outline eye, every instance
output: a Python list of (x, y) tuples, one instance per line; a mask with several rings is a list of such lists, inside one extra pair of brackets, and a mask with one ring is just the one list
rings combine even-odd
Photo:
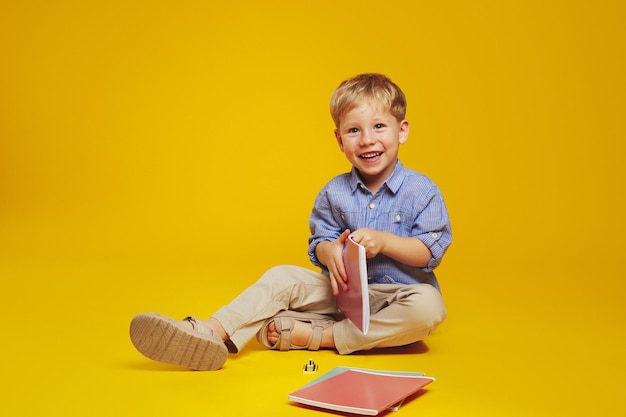
[(374, 128), (377, 129), (381, 129), (385, 126), (381, 123), (378, 123), (374, 125)]
[(349, 130), (348, 128), (348, 133), (358, 133), (359, 131), (359, 129), (357, 128), (350, 128)]

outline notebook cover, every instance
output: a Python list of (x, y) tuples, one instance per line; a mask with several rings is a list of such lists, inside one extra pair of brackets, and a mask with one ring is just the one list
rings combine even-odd
[(346, 242), (343, 254), (343, 259), (344, 265), (348, 278), (348, 290), (344, 292), (340, 285), (337, 301), (337, 306), (347, 318), (351, 320), (364, 334), (367, 334), (370, 318), (367, 271), (365, 248), (354, 241), (350, 235)]
[(433, 382), (434, 378), (422, 376), (385, 374), (351, 369), (314, 384), (310, 384), (288, 395), (289, 399), (295, 402), (326, 409), (365, 415), (376, 415), (384, 411)]

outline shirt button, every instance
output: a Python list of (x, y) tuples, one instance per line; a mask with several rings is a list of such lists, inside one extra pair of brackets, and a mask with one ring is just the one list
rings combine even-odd
[(399, 215), (400, 214), (396, 215), (395, 219), (397, 220), (395, 221), (400, 221), (401, 220), (401, 216)]
[(374, 203), (370, 203), (369, 206), (370, 209), (374, 209), (376, 207)]
[(432, 236), (433, 238), (437, 238), (438, 237), (438, 233), (434, 232), (433, 231)]

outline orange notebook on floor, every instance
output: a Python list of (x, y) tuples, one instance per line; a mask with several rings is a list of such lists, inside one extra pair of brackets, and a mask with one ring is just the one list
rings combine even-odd
[(344, 265), (348, 278), (348, 290), (344, 292), (340, 285), (337, 300), (337, 308), (360, 329), (365, 334), (367, 334), (370, 320), (370, 314), (368, 288), (367, 268), (365, 248), (354, 241), (350, 235), (346, 242), (343, 254), (343, 259)]
[(289, 399), (294, 402), (329, 410), (365, 415), (377, 415), (402, 401), (434, 381), (434, 378), (415, 373), (388, 372), (360, 369), (345, 369), (336, 373), (334, 369), (330, 377), (320, 377), (319, 382), (315, 381), (288, 395)]

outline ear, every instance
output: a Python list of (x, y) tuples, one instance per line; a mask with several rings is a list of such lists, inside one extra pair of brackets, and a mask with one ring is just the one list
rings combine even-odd
[(409, 129), (409, 123), (407, 120), (403, 120), (400, 124), (399, 133), (399, 142), (400, 144), (404, 144), (408, 139)]
[(342, 152), (343, 152), (343, 143), (339, 129), (335, 129), (334, 132), (337, 142)]

